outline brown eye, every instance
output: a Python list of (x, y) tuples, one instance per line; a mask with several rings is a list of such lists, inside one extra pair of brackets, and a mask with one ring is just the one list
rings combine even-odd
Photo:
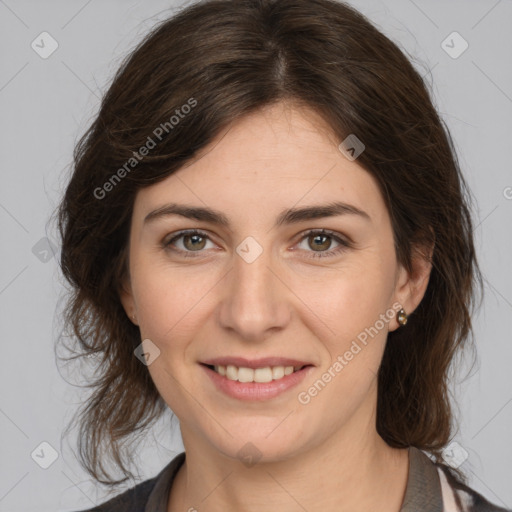
[(202, 236), (197, 234), (191, 235), (182, 235), (183, 240), (183, 244), (186, 249), (192, 251), (199, 250), (203, 249), (206, 243), (206, 238)]
[[(325, 230), (312, 230), (304, 234), (299, 245), (306, 241), (306, 247), (300, 247), (309, 253), (309, 257), (317, 258), (318, 257), (330, 257), (337, 256), (347, 249), (351, 247), (351, 244), (333, 232)], [(333, 240), (338, 246), (331, 250)]]
[(209, 240), (211, 242), (207, 234), (194, 230), (181, 232), (167, 241), (162, 242), (162, 246), (166, 249), (173, 252), (181, 254), (186, 257), (190, 256), (200, 255)]
[(319, 234), (313, 234), (308, 236), (308, 242), (312, 248), (316, 251), (317, 250), (327, 250), (331, 247), (332, 239), (329, 235)]

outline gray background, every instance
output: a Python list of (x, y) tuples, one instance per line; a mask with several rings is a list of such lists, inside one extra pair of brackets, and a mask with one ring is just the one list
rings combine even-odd
[[(0, 324), (2, 331), (2, 356), (0, 417), (1, 447), (0, 511), (67, 511), (91, 507), (107, 498), (106, 490), (96, 485), (80, 467), (73, 454), (73, 436), (61, 440), (62, 431), (86, 393), (71, 384), (77, 372), (72, 367), (57, 369), (53, 346), (61, 328), (57, 306), (64, 287), (50, 244), (58, 251), (58, 236), (47, 220), (58, 202), (68, 177), (72, 147), (94, 117), (99, 101), (120, 61), (158, 20), (171, 14), (182, 2), (160, 1), (30, 1), (0, 0), (0, 117), (1, 149), (0, 228), (2, 233), (0, 276)], [(495, 503), (512, 507), (511, 462), (512, 389), (510, 367), (512, 352), (512, 280), (511, 263), (512, 177), (509, 154), (512, 131), (512, 91), (511, 46), (512, 1), (508, 0), (449, 1), (376, 0), (351, 2), (414, 58), (416, 66), (432, 84), (435, 101), (454, 136), (462, 168), (477, 199), (475, 234), (479, 258), (485, 278), (485, 302), (474, 319), (479, 363), (464, 381), (454, 378), (451, 387), (459, 405), (460, 429), (455, 436), (455, 455), (469, 454), (461, 467), (469, 476), (471, 485)], [(137, 456), (140, 479), (151, 478), (182, 448), (179, 434), (166, 428), (167, 417), (147, 436)], [(30, 45), (45, 30), (58, 42), (58, 49), (44, 60)], [(458, 52), (462, 48), (460, 40), (444, 39), (456, 30), (470, 46), (456, 59), (444, 51)], [(41, 442), (49, 443), (59, 457), (46, 470), (39, 465), (51, 462), (52, 449)]]

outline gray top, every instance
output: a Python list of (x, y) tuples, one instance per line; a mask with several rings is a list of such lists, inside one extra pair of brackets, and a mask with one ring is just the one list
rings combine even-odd
[[(409, 447), (409, 474), (403, 504), (399, 512), (512, 512), (512, 510), (497, 507), (489, 502), (481, 495), (469, 487), (457, 481), (440, 465), (435, 463), (422, 451), (414, 447)], [(185, 460), (185, 451), (175, 457), (153, 478), (145, 481), (104, 503), (94, 508), (82, 512), (167, 512), (167, 508), (171, 489), (175, 476)]]
[(433, 463), (422, 451), (414, 447), (409, 447), (409, 475), (403, 503), (400, 512), (415, 512), (419, 511), (430, 512), (443, 512), (443, 504), (440, 481), (436, 466)]
[[(440, 483), (436, 467), (424, 453), (413, 447), (409, 447), (409, 476), (403, 504), (399, 512), (443, 512), (443, 508)], [(158, 476), (154, 487), (148, 499), (144, 512), (166, 512), (171, 487), (175, 476), (185, 459), (185, 453), (183, 452), (173, 459)]]

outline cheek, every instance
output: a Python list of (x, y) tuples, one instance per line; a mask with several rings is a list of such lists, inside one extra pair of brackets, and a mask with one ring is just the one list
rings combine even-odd
[[(386, 342), (390, 317), (389, 300), (393, 290), (392, 272), (386, 272), (378, 258), (361, 258), (332, 273), (329, 278), (308, 287), (304, 291), (305, 302), (313, 304), (317, 319), (309, 327), (321, 341), (317, 346), (324, 354), (319, 374), (302, 389), (307, 390), (309, 386), (323, 388), (316, 382), (323, 377), (329, 381), (322, 396), (314, 399), (315, 403), (333, 423), (339, 420), (338, 413), (344, 418), (351, 413), (370, 391), (379, 368)], [(332, 403), (340, 403), (340, 409), (332, 416), (330, 410)]]
[(376, 384), (376, 379), (386, 342), (390, 317), (389, 298), (393, 288), (393, 282), (390, 274), (377, 264), (375, 260), (361, 261), (341, 269), (323, 282), (323, 286), (309, 286), (303, 290), (306, 303), (314, 304), (315, 319), (309, 327), (321, 341), (317, 346), (325, 354), (318, 373), (301, 387), (301, 403), (311, 403), (310, 416), (324, 418), (324, 428), (336, 428), (350, 417), (372, 392)]
[(195, 332), (204, 322), (213, 288), (220, 279), (215, 279), (211, 272), (198, 272), (198, 268), (178, 269), (165, 263), (157, 262), (142, 262), (137, 266), (132, 279), (132, 286), (137, 304), (138, 318), (142, 336), (154, 340), (162, 350), (182, 350), (184, 342), (192, 338)]
[(190, 380), (190, 372), (196, 362), (190, 349), (194, 340), (197, 339), (199, 330), (206, 320), (208, 303), (208, 292), (213, 283), (209, 285), (203, 280), (193, 276), (191, 272), (181, 272), (174, 268), (166, 267), (158, 263), (139, 267), (132, 280), (132, 285), (137, 302), (138, 318), (142, 339), (150, 339), (160, 350), (158, 359), (147, 368), (155, 385), (163, 399), (178, 417), (185, 418), (194, 410), (194, 401), (190, 399), (190, 395), (199, 397), (201, 390), (195, 387), (196, 383)]
[(356, 337), (359, 333), (372, 326), (379, 320), (381, 314), (385, 314), (389, 306), (389, 302), (394, 290), (392, 266), (386, 267), (387, 263), (378, 258), (366, 256), (354, 259), (346, 264), (323, 274), (315, 279), (302, 279), (298, 277), (296, 283), (298, 294), (315, 314), (316, 318), (324, 323), (329, 334), (326, 339), (331, 340), (330, 344), (344, 344), (343, 340), (348, 341)]

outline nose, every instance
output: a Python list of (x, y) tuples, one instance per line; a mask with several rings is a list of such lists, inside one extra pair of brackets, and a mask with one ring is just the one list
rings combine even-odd
[(272, 262), (272, 255), (270, 249), (265, 249), (252, 261), (241, 252), (242, 256), (235, 252), (233, 258), (233, 268), (227, 273), (223, 297), (219, 305), (219, 318), (222, 328), (232, 331), (237, 334), (239, 338), (249, 341), (262, 341), (286, 327), (290, 321), (291, 315), (291, 303), (288, 299), (289, 290), (283, 282), (283, 277), (279, 275), (279, 267), (278, 262)]

